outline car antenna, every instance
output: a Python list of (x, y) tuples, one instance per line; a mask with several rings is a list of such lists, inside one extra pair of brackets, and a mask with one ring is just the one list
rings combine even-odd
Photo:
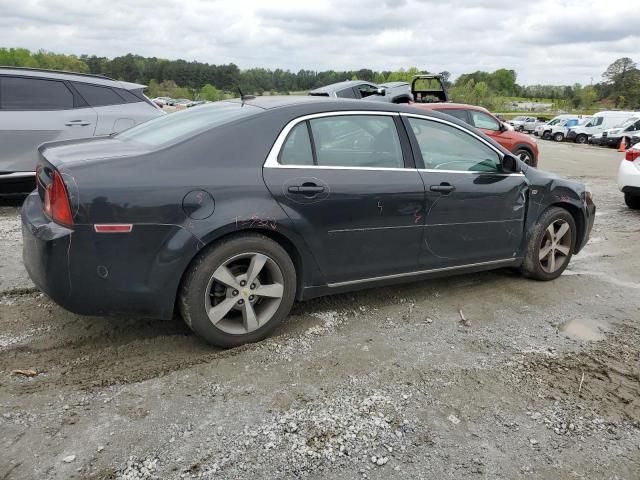
[(255, 99), (255, 96), (253, 95), (244, 95), (240, 87), (238, 85), (237, 89), (240, 94), (240, 99), (241, 97), (242, 104), (244, 104), (244, 101), (247, 100)]

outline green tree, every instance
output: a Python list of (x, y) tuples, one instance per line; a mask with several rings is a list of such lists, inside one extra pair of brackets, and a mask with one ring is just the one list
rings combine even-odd
[(200, 100), (217, 101), (223, 99), (223, 94), (214, 86), (210, 84), (205, 84), (200, 90), (198, 95)]

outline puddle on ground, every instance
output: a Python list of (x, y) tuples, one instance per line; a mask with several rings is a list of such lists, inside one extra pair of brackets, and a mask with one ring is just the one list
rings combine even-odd
[(575, 339), (587, 341), (596, 341), (605, 339), (604, 332), (608, 329), (606, 325), (591, 319), (573, 319), (562, 324), (558, 327), (559, 331)]

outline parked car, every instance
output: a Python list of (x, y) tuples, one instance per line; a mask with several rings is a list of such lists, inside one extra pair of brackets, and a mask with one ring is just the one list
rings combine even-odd
[(163, 114), (161, 110), (143, 94), (144, 85), (118, 81), (101, 76), (55, 71), (8, 67), (0, 67), (0, 194), (14, 193), (33, 190), (34, 169), (38, 158), (37, 147), (44, 142), (107, 135), (121, 131)]
[(537, 126), (541, 125), (547, 122), (548, 120), (540, 117), (530, 116), (518, 116), (507, 122), (513, 126), (516, 131), (523, 132), (534, 132)]
[(552, 126), (548, 137), (557, 142), (561, 142), (565, 140), (570, 129), (577, 126), (582, 125), (588, 122), (592, 117), (584, 117), (580, 118), (572, 118), (563, 120)]
[(506, 128), (503, 122), (502, 122), (483, 107), (463, 104), (449, 103), (427, 103), (425, 104), (413, 104), (418, 108), (442, 112), (455, 117), (479, 129), (484, 133), (492, 138), (513, 154), (529, 165), (537, 166), (538, 160), (538, 147), (536, 141), (529, 136)]
[(408, 103), (413, 100), (411, 94), (408, 82), (390, 82), (385, 84), (377, 85), (370, 82), (356, 80), (333, 83), (332, 84), (310, 91), (308, 95), (315, 96), (338, 98), (363, 99), (391, 103)]
[(568, 119), (579, 118), (579, 116), (564, 114), (555, 117), (549, 121), (543, 124), (536, 126), (534, 130), (534, 135), (542, 138), (543, 139), (547, 139), (551, 138), (551, 131), (553, 126), (558, 124), (563, 121)]
[(617, 181), (619, 189), (623, 192), (626, 205), (632, 209), (640, 209), (640, 143), (637, 143), (625, 152), (625, 160), (622, 160), (619, 166)]
[(263, 339), (286, 317), (295, 299), (302, 300), (328, 294), (422, 278), (502, 267), (519, 267), (524, 274), (538, 280), (555, 280), (587, 242), (596, 210), (585, 185), (529, 167), (482, 133), (450, 115), (401, 105), (292, 97), (259, 97), (251, 100), (218, 102), (168, 115), (110, 137), (45, 144), (39, 148), (38, 189), (25, 200), (22, 211), (24, 261), (32, 281), (56, 302), (75, 313), (100, 315), (122, 313), (171, 319), (176, 308), (193, 331), (212, 344), (229, 347)]
[(572, 140), (578, 143), (588, 143), (590, 137), (595, 134), (614, 127), (624, 122), (631, 117), (640, 117), (640, 112), (622, 111), (603, 111), (594, 114), (590, 121), (583, 125), (570, 128), (567, 134), (567, 140)]
[(151, 100), (151, 101), (160, 107), (166, 106), (170, 106), (174, 105), (175, 101), (175, 100), (169, 97), (156, 97)]
[(623, 137), (627, 146), (631, 146), (631, 139), (634, 133), (640, 131), (640, 117), (631, 117), (621, 124), (611, 129), (605, 130), (599, 134), (595, 134), (589, 139), (589, 143), (603, 146), (618, 147)]

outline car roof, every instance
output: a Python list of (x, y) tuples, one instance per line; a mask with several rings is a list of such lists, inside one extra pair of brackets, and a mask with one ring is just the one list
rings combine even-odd
[(28, 77), (69, 81), (80, 82), (106, 86), (122, 88), (128, 90), (146, 89), (146, 85), (134, 83), (115, 80), (105, 76), (56, 70), (37, 69), (17, 67), (0, 67), (0, 75), (15, 75), (24, 77)]
[(473, 110), (480, 111), (486, 113), (490, 113), (486, 108), (479, 106), (465, 104), (446, 102), (435, 102), (433, 103), (418, 103), (412, 104), (417, 108), (429, 110), (443, 110), (452, 109)]
[(341, 90), (347, 88), (351, 88), (364, 83), (373, 83), (359, 80), (349, 80), (335, 83), (318, 88), (310, 91), (316, 93), (328, 93)]
[[(295, 117), (317, 113), (347, 111), (411, 113), (427, 117), (433, 117), (455, 123), (469, 129), (468, 123), (435, 110), (418, 108), (420, 104), (399, 104), (353, 99), (336, 98), (317, 96), (292, 96), (259, 96), (250, 98), (225, 100), (225, 102), (243, 103), (255, 107), (261, 108), (265, 113), (288, 110), (288, 116)], [(198, 108), (205, 108), (209, 105), (213, 105), (218, 102), (214, 102)], [(473, 107), (485, 111), (482, 107)]]

